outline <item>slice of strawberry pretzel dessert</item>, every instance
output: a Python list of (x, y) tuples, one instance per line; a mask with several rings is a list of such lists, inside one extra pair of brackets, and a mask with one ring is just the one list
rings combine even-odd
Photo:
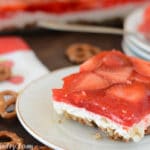
[(147, 62), (138, 58), (127, 56), (120, 52), (115, 50), (111, 51), (104, 51), (93, 57), (81, 65), (79, 72), (67, 76), (63, 79), (64, 83), (62, 89), (53, 89), (53, 105), (58, 114), (63, 114), (67, 115), (72, 119), (83, 123), (89, 125), (95, 125), (105, 132), (110, 137), (116, 140), (120, 139), (123, 140), (128, 141), (132, 140), (136, 142), (140, 141), (144, 136), (145, 134), (149, 134), (150, 118), (150, 62)]

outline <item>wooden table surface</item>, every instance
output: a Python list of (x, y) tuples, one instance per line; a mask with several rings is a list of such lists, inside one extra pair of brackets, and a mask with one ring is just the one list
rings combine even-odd
[[(66, 49), (70, 44), (77, 43), (86, 43), (93, 44), (99, 47), (104, 50), (109, 49), (120, 49), (121, 51), (121, 46), (122, 36), (115, 35), (95, 34), (80, 33), (62, 32), (46, 31), (46, 30), (43, 32), (22, 34), (19, 34), (19, 36), (23, 37), (28, 43), (31, 46), (35, 53), (41, 61), (45, 66), (52, 71), (60, 68), (73, 65), (74, 64), (70, 63), (64, 54)], [(25, 144), (29, 144), (31, 145), (36, 144), (40, 144), (40, 143), (30, 136), (24, 129), (19, 122), (17, 118), (7, 121), (0, 119), (0, 130), (7, 130), (16, 132), (16, 133), (24, 139), (25, 143)]]

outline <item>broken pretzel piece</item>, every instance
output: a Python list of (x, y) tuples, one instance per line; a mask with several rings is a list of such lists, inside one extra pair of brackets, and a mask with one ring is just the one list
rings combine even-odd
[(14, 106), (13, 110), (9, 111), (8, 110), (9, 107), (16, 104), (17, 96), (18, 94), (16, 92), (8, 90), (0, 92), (0, 116), (5, 119), (10, 119), (16, 117), (16, 113), (15, 106)]

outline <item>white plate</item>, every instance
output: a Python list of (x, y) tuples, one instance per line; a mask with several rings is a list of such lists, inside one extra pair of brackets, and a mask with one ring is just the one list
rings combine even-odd
[(142, 59), (146, 59), (146, 58), (140, 55), (138, 55), (140, 54), (134, 51), (136, 50), (131, 49), (131, 47), (125, 42), (127, 41), (123, 41), (122, 44), (122, 46), (124, 53), (130, 56), (137, 57)]
[[(141, 24), (143, 20), (142, 21), (144, 11), (145, 9), (145, 7), (141, 8), (135, 11), (128, 16), (125, 20), (124, 25), (124, 29), (128, 31), (136, 32), (140, 32), (137, 29), (140, 24)], [(129, 35), (127, 36), (128, 35), (124, 36), (127, 38), (135, 44), (142, 48), (143, 48), (147, 51), (150, 52), (150, 42), (146, 40), (142, 34), (140, 35), (142, 36), (137, 37)]]
[(125, 54), (129, 56), (134, 56), (139, 57), (136, 55), (130, 50), (129, 49), (126, 45), (124, 39), (122, 43), (122, 48)]
[(140, 48), (140, 52), (141, 51), (148, 54), (149, 56), (150, 52), (150, 51), (148, 51), (142, 47), (141, 47), (137, 44), (136, 44), (130, 40), (130, 39), (125, 36), (124, 37), (124, 41), (130, 44), (130, 45), (134, 45), (133, 46), (138, 48), (139, 50)]
[(51, 89), (61, 87), (62, 83), (61, 79), (65, 76), (78, 70), (78, 67), (72, 67), (70, 68), (63, 69), (52, 73), (36, 81), (31, 84), (20, 94), (16, 105), (17, 115), (21, 123), (24, 127), (31, 135), (44, 144), (55, 149), (60, 150), (64, 149), (65, 150), (100, 150), (98, 149), (107, 150), (144, 150), (148, 150), (150, 146), (150, 137), (145, 137), (141, 142), (137, 143), (126, 143), (117, 141), (113, 141), (105, 137), (100, 140), (95, 140), (94, 135), (99, 131), (95, 128), (85, 126), (73, 121), (69, 120), (65, 120), (60, 123), (58, 122), (62, 118), (55, 113), (52, 106), (52, 102)]
[(141, 58), (146, 60), (150, 60), (150, 52), (147, 52), (142, 49), (139, 47), (137, 47), (139, 46), (132, 43), (126, 38), (125, 37), (124, 42), (125, 46), (128, 47), (128, 48), (132, 53)]

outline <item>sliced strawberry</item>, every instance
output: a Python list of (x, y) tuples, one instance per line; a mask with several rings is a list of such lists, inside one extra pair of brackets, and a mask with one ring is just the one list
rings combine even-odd
[(143, 82), (144, 83), (148, 83), (146, 84), (150, 83), (150, 77), (144, 76), (140, 74), (135, 71), (134, 70), (129, 78), (129, 80), (134, 81)]
[(85, 77), (81, 79), (75, 88), (75, 89), (80, 90), (91, 90), (102, 89), (108, 87), (110, 85), (104, 78), (93, 73), (87, 73)]
[(96, 73), (101, 76), (102, 76), (111, 83), (120, 83), (127, 82), (129, 77), (131, 76), (132, 71), (132, 67), (126, 67), (115, 69), (111, 69), (102, 67), (102, 68), (97, 69), (95, 72)]
[(64, 79), (64, 84), (63, 88), (66, 89), (73, 91), (86, 90), (92, 90), (105, 88), (109, 86), (110, 85), (107, 80), (106, 80), (102, 77), (95, 74), (96, 73), (88, 72), (84, 72), (80, 73), (74, 74), (65, 78)]
[(146, 61), (143, 60), (138, 58), (130, 57), (131, 62), (133, 63), (133, 67), (135, 70), (135, 71), (144, 76), (150, 77), (150, 62)]
[(147, 96), (147, 94), (150, 94), (150, 90), (148, 90), (144, 84), (139, 82), (132, 82), (134, 83), (126, 84), (118, 84), (114, 85), (111, 87), (106, 91), (106, 96), (107, 94), (113, 97), (118, 98), (124, 100), (126, 100), (132, 102), (137, 103), (144, 100)]
[(80, 70), (81, 72), (86, 71), (92, 71), (96, 69), (100, 66), (101, 66), (102, 62), (101, 63), (102, 58), (108, 54), (109, 53), (105, 51), (103, 52), (102, 52), (98, 54), (95, 56), (94, 56), (87, 61), (81, 65), (80, 66)]
[(121, 67), (130, 66), (132, 65), (130, 61), (127, 56), (126, 56), (119, 51), (114, 50), (108, 53), (107, 54), (107, 55), (102, 58), (102, 65), (106, 67), (113, 68)]
[(80, 66), (80, 70), (81, 72), (84, 71), (91, 71), (97, 69), (101, 66), (109, 67), (110, 68), (114, 68), (126, 66), (130, 66), (132, 65), (129, 59), (123, 54), (119, 51), (114, 50), (112, 51), (106, 52), (106, 51), (99, 54), (93, 57), (84, 63)]

